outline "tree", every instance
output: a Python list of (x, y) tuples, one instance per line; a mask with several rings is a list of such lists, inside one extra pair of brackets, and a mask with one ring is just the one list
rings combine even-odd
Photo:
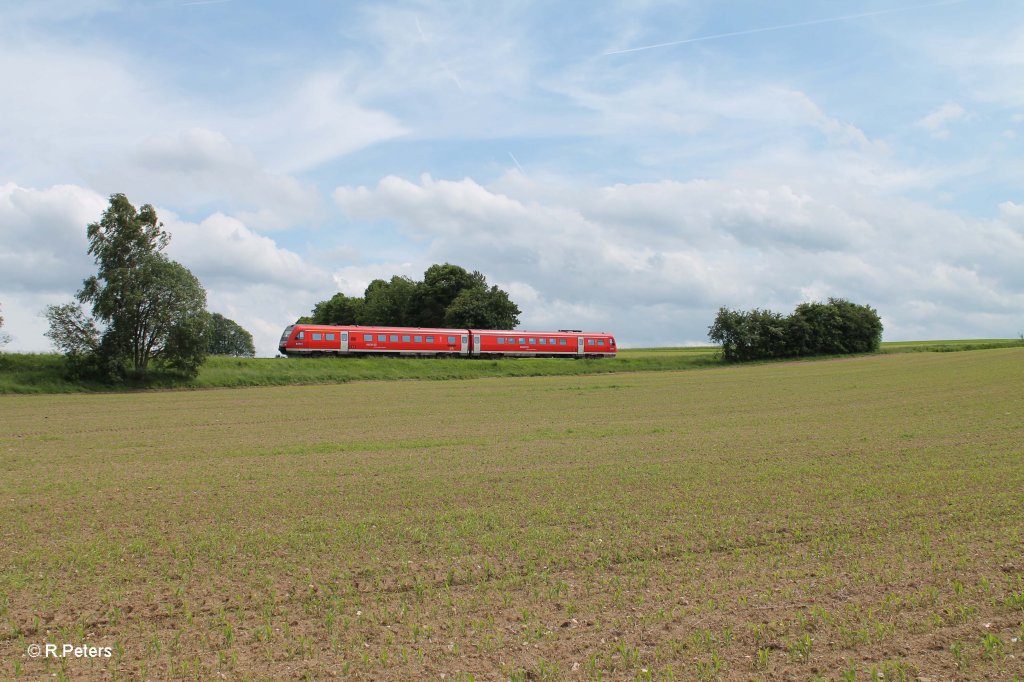
[(310, 321), (315, 324), (334, 325), (352, 325), (357, 324), (357, 320), (363, 304), (363, 299), (356, 297), (349, 297), (342, 293), (337, 293), (330, 299), (317, 303), (314, 307)]
[(493, 285), (490, 289), (480, 288), (463, 289), (448, 307), (444, 319), (445, 326), (457, 328), (492, 329), (512, 329), (519, 323), (518, 316), (521, 311), (510, 299), (507, 293)]
[(870, 306), (855, 304), (845, 299), (829, 298), (828, 303), (837, 311), (840, 321), (840, 333), (846, 340), (846, 352), (855, 353), (873, 352), (879, 350), (883, 329), (882, 322), (876, 310)]
[(828, 354), (839, 354), (877, 351), (879, 347), (883, 328), (877, 312), (869, 306), (855, 304), (845, 299), (829, 298), (827, 303), (811, 302), (799, 304), (788, 320), (790, 345), (795, 355)]
[(49, 329), (45, 334), (62, 354), (71, 357), (87, 356), (97, 351), (100, 344), (100, 332), (93, 319), (84, 312), (79, 304), (72, 303), (61, 305), (49, 305), (44, 312), (49, 324)]
[(363, 325), (411, 326), (410, 315), (411, 304), (417, 283), (407, 277), (401, 276), (393, 276), (390, 281), (375, 279), (368, 286), (364, 294), (364, 303), (357, 323)]
[(724, 358), (730, 361), (739, 361), (783, 357), (788, 354), (786, 335), (786, 322), (782, 315), (768, 310), (736, 311), (723, 307), (719, 311), (714, 322), (709, 329), (709, 339), (722, 345)]
[(129, 377), (144, 378), (153, 361), (189, 375), (196, 375), (204, 357), (208, 322), (205, 290), (190, 271), (161, 253), (170, 239), (152, 206), (147, 204), (136, 210), (123, 194), (114, 194), (100, 221), (87, 226), (88, 253), (94, 257), (99, 272), (85, 280), (77, 298), (82, 305), (91, 305), (92, 319), (73, 306), (50, 306), (45, 313), (52, 326), (48, 335), (66, 354), (92, 357), (95, 371), (111, 381)]
[(214, 313), (210, 316), (206, 352), (211, 355), (221, 355), (241, 357), (252, 357), (256, 354), (252, 335), (234, 321), (218, 313)]
[(311, 315), (300, 317), (296, 323), (438, 327), (462, 327), (510, 329), (518, 325), (520, 310), (507, 293), (495, 286), (488, 287), (486, 277), (478, 271), (471, 272), (459, 266), (447, 263), (428, 267), (421, 282), (416, 282), (404, 276), (394, 276), (389, 280), (374, 279), (366, 289), (363, 297), (351, 297), (341, 293), (315, 305)]
[(882, 323), (876, 311), (871, 306), (854, 304), (844, 299), (830, 298), (827, 303), (813, 302), (800, 304), (789, 317), (767, 310), (735, 311), (722, 307), (709, 329), (709, 338), (722, 346), (724, 359), (736, 361), (797, 356), (870, 352), (878, 350), (882, 333)]
[(471, 273), (459, 266), (446, 263), (442, 265), (433, 265), (426, 270), (423, 281), (416, 287), (411, 300), (412, 315), (410, 321), (413, 326), (428, 327), (444, 327), (447, 309), (455, 300), (461, 292), (467, 289), (486, 289), (486, 278), (477, 271)]

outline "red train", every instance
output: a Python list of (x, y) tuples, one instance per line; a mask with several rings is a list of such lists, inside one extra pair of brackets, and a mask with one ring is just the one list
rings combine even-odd
[(285, 328), (279, 343), (280, 353), (290, 356), (321, 356), (325, 355), (348, 356), (377, 355), (409, 356), (490, 357), (556, 357), (589, 358), (612, 357), (616, 356), (616, 342), (611, 334), (567, 330), (535, 332), (507, 330), (444, 329), (365, 326), (343, 326), (296, 324)]

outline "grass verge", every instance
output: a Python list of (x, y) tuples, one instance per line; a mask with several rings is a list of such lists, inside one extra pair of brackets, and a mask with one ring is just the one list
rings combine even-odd
[[(554, 359), (434, 359), (373, 357), (365, 358), (237, 358), (210, 356), (195, 379), (185, 380), (176, 375), (155, 372), (145, 382), (113, 387), (96, 382), (69, 380), (64, 377), (61, 357), (53, 354), (0, 354), (0, 394), (96, 392), (162, 388), (201, 388), (322, 384), (372, 380), (447, 380), (495, 377), (560, 376), (683, 370), (725, 365), (715, 346), (629, 349), (620, 351), (617, 358), (593, 360)], [(1005, 339), (1001, 340), (961, 340), (882, 343), (881, 353), (944, 352), (1004, 348), (1024, 345), (1024, 340)]]

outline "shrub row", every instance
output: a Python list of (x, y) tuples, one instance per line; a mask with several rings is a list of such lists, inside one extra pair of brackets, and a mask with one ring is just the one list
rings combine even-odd
[(737, 311), (722, 306), (709, 330), (710, 340), (721, 345), (726, 360), (739, 361), (820, 355), (830, 355), (871, 352), (879, 350), (883, 327), (877, 311), (867, 305), (859, 305), (844, 299), (829, 298), (826, 303), (814, 302), (800, 304), (789, 317), (769, 310)]

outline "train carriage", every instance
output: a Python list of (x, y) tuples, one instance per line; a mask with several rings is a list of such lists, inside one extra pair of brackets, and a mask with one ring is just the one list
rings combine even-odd
[(279, 345), (280, 353), (291, 356), (319, 356), (326, 355), (349, 356), (378, 355), (411, 356), (487, 357), (614, 357), (617, 349), (614, 337), (608, 333), (583, 332), (578, 330), (540, 331), (450, 329), (373, 326), (346, 326), (295, 324), (284, 329)]
[(607, 333), (588, 333), (572, 330), (561, 330), (556, 332), (539, 331), (471, 330), (473, 341), (472, 354), (476, 356), (520, 357), (606, 357), (616, 355), (615, 338)]
[(467, 329), (436, 329), (375, 326), (340, 326), (297, 324), (284, 329), (278, 348), (282, 354), (315, 356), (328, 354), (352, 356), (365, 355), (455, 355), (469, 355), (470, 341)]

